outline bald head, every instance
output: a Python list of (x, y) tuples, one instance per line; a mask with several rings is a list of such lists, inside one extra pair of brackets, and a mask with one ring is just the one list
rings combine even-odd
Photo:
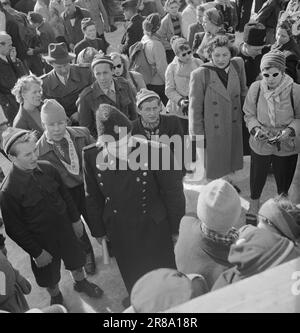
[(9, 55), (12, 48), (12, 40), (10, 36), (6, 32), (2, 31), (0, 33), (0, 54), (4, 56), (8, 56)]

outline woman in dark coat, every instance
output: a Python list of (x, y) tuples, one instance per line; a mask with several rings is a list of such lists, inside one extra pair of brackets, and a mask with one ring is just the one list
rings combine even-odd
[(276, 32), (276, 42), (272, 47), (273, 51), (275, 49), (282, 51), (284, 53), (286, 60), (286, 74), (292, 77), (295, 82), (297, 82), (297, 69), (296, 69), (298, 61), (300, 58), (300, 47), (296, 43), (292, 34), (292, 25), (287, 19), (286, 21), (280, 22), (277, 27)]
[[(90, 229), (92, 234), (101, 245), (102, 237), (107, 236), (111, 242), (113, 252), (115, 256), (124, 282), (129, 293), (137, 280), (146, 273), (156, 268), (176, 268), (172, 239), (177, 237), (180, 220), (184, 214), (185, 208), (185, 201), (182, 182), (182, 172), (174, 170), (174, 158), (168, 147), (144, 140), (131, 137), (132, 125), (128, 118), (113, 106), (102, 104), (97, 111), (96, 120), (99, 139), (97, 143), (83, 149), (83, 164), (85, 188), (88, 207)], [(151, 156), (168, 157), (171, 167), (167, 170)], [(118, 142), (106, 143), (102, 142), (108, 135), (113, 137)], [(133, 166), (130, 162), (135, 162), (139, 152), (145, 157)], [(120, 138), (119, 133), (125, 128), (129, 134)], [(154, 163), (158, 164), (155, 172), (152, 167)]]

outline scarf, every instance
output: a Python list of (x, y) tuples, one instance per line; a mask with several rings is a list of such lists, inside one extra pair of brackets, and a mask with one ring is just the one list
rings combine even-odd
[[(79, 175), (80, 171), (79, 160), (76, 150), (76, 149), (68, 131), (67, 130), (64, 139), (67, 141), (68, 145), (68, 156), (70, 160), (70, 163), (65, 163), (64, 158), (58, 158), (67, 170), (70, 173), (74, 175)], [(65, 156), (65, 152), (60, 145), (51, 140), (46, 140), (52, 145), (53, 145), (54, 149), (58, 151), (59, 154), (63, 157)]]
[(239, 237), (239, 233), (238, 233), (237, 229), (232, 227), (225, 235), (218, 233), (217, 232), (213, 230), (208, 228), (208, 226), (204, 223), (202, 222), (200, 226), (201, 230), (206, 237), (215, 242), (221, 243), (228, 246), (232, 245)]
[(228, 81), (229, 72), (228, 67), (230, 66), (231, 62), (229, 61), (228, 65), (224, 68), (219, 68), (216, 66), (212, 64), (205, 64), (201, 66), (212, 70), (216, 72), (220, 80), (223, 84), (225, 88), (226, 89), (227, 89)]
[(261, 81), (261, 85), (262, 91), (267, 102), (268, 108), (267, 112), (270, 120), (271, 126), (276, 127), (276, 110), (280, 104), (280, 95), (287, 89), (289, 93), (292, 88), (293, 83), (293, 79), (287, 75), (284, 74), (281, 83), (273, 90), (269, 90), (267, 84), (264, 80)]

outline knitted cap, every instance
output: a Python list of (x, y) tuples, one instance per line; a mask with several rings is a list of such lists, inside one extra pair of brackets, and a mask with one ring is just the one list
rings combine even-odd
[(263, 204), (259, 211), (259, 215), (268, 219), (275, 227), (281, 231), (283, 235), (292, 240), (297, 240), (300, 236), (300, 208), (297, 215), (290, 213), (286, 210), (280, 207), (280, 206), (274, 199), (270, 199)]
[(146, 32), (154, 33), (158, 31), (161, 25), (161, 18), (159, 14), (158, 13), (154, 13), (147, 16), (143, 23), (143, 27)]
[(217, 179), (204, 186), (201, 191), (198, 198), (197, 213), (199, 219), (210, 229), (216, 232), (225, 235), (234, 226), (236, 226), (240, 218), (241, 212), (241, 204), (239, 196), (233, 186), (223, 179)]
[(276, 67), (277, 68), (282, 72), (284, 72), (286, 67), (286, 59), (284, 53), (278, 50), (271, 50), (271, 51), (265, 54), (262, 58), (261, 62), (260, 69), (263, 70), (266, 68)]
[(121, 5), (122, 9), (131, 8), (137, 8), (139, 1), (140, 0), (126, 0), (122, 2)]
[(178, 54), (180, 50), (179, 49), (180, 47), (184, 45), (188, 48), (190, 48), (188, 41), (184, 38), (179, 37), (177, 36), (173, 36), (170, 41), (172, 49), (175, 54)]
[(145, 89), (147, 88), (142, 88), (137, 94), (136, 98), (137, 100), (136, 104), (138, 108), (145, 100), (146, 100), (152, 97), (154, 97), (160, 100), (160, 96), (155, 92), (150, 90)]
[(29, 131), (22, 129), (10, 127), (7, 130), (2, 133), (2, 141), (3, 149), (7, 155), (8, 153), (9, 155), (10, 150), (13, 145), (19, 138), (28, 133), (29, 133)]
[(88, 26), (95, 25), (95, 22), (90, 18), (83, 18), (81, 22), (81, 29), (84, 31)]
[(132, 124), (130, 120), (120, 111), (115, 107), (108, 104), (101, 104), (98, 109), (96, 113), (96, 125), (98, 137), (105, 135), (109, 135), (113, 137), (117, 142), (123, 137), (132, 131)]
[(54, 99), (47, 99), (49, 100), (45, 100), (43, 105), (41, 109), (41, 122), (45, 124), (55, 123), (57, 122), (64, 121), (68, 120), (64, 109), (63, 106)]
[(33, 11), (30, 11), (28, 14), (28, 21), (29, 19), (32, 23), (36, 23), (39, 24), (43, 22), (44, 20), (43, 16), (40, 14)]
[(173, 269), (168, 269), (162, 268), (150, 272), (141, 277), (135, 284), (131, 293), (131, 303), (137, 313), (152, 313), (164, 311), (170, 308), (183, 303), (191, 299), (192, 297), (192, 282), (187, 276)]
[(250, 22), (245, 25), (243, 39), (245, 43), (251, 46), (261, 46), (265, 45), (266, 35), (266, 29), (264, 25), (260, 23), (256, 22)]
[(218, 10), (215, 8), (209, 8), (204, 12), (204, 16), (212, 23), (217, 26), (220, 27), (224, 24), (224, 17), (222, 13)]
[(113, 62), (110, 56), (107, 56), (103, 54), (99, 54), (95, 56), (92, 62), (91, 66), (92, 70), (93, 70), (95, 66), (102, 63), (106, 63), (112, 66), (113, 66)]

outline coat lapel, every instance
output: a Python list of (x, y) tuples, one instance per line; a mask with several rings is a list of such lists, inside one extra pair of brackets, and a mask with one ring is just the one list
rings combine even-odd
[(226, 100), (230, 101), (231, 99), (229, 95), (228, 91), (224, 86), (217, 74), (214, 70), (210, 70), (210, 82), (209, 86), (218, 94), (223, 96)]

